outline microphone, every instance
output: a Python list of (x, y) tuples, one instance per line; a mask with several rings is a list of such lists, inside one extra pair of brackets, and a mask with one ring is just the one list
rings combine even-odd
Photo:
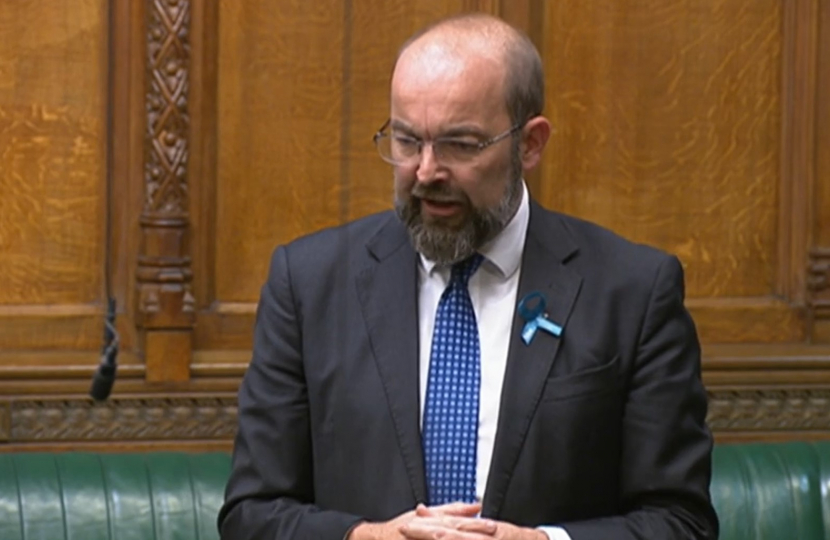
[(114, 325), (115, 315), (115, 300), (112, 298), (108, 298), (108, 311), (105, 319), (104, 336), (104, 342), (102, 346), (101, 361), (94, 375), (90, 389), (90, 396), (96, 401), (105, 401), (109, 396), (113, 386), (117, 369), (116, 359), (119, 345), (119, 335)]

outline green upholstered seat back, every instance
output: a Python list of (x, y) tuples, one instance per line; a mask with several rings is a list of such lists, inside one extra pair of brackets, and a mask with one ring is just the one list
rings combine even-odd
[(830, 480), (830, 443), (791, 442), (771, 444), (763, 443), (715, 446), (713, 460), (713, 478), (710, 492), (721, 523), (721, 540), (824, 540), (829, 532), (830, 506), (826, 489)]
[(0, 540), (217, 540), (216, 516), (222, 503), (224, 487), (230, 471), (230, 456), (225, 453), (188, 454), (184, 453), (112, 454), (75, 453), (51, 454), (28, 453), (0, 455)]
[[(217, 540), (216, 520), (230, 468), (230, 456), (225, 453), (197, 454), (155, 452), (122, 454), (68, 453), (0, 454), (0, 540)], [(764, 443), (716, 446), (713, 459), (712, 497), (721, 522), (721, 540), (818, 540), (830, 537), (830, 442), (809, 443), (795, 442), (772, 444)]]

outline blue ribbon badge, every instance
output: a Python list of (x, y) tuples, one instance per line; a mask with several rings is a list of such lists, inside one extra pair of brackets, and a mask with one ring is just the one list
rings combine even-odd
[(562, 327), (547, 319), (547, 313), (545, 312), (546, 302), (544, 295), (539, 292), (533, 292), (522, 299), (518, 306), (519, 315), (526, 321), (522, 333), (522, 338), (525, 344), (529, 345), (539, 328), (557, 337), (561, 335), (562, 331)]

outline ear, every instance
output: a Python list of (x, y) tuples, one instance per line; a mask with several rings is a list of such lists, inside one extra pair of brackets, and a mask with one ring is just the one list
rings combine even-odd
[(529, 171), (536, 167), (540, 162), (542, 152), (551, 134), (551, 126), (549, 121), (543, 116), (536, 116), (528, 121), (525, 125), (522, 131), (522, 142), (520, 150), (520, 154), (523, 171)]

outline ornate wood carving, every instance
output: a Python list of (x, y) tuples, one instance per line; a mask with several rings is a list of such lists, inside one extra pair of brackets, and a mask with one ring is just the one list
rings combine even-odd
[(53, 441), (94, 441), (109, 440), (118, 441), (212, 439), (231, 439), (236, 431), (236, 399), (232, 397), (203, 398), (197, 397), (149, 398), (115, 399), (102, 403), (94, 403), (86, 399), (44, 400), (21, 400), (11, 402), (10, 442)]
[[(115, 398), (103, 403), (94, 403), (85, 398), (16, 400), (0, 404), (0, 441), (12, 443), (86, 441), (135, 441), (231, 440), (236, 432), (237, 406), (235, 395), (212, 397), (143, 397)], [(710, 390), (708, 423), (715, 433), (791, 432), (830, 430), (830, 388), (781, 388), (783, 389)]]
[(807, 389), (721, 390), (709, 391), (709, 427), (715, 432), (791, 431), (830, 430), (830, 388), (809, 388)]
[(808, 289), (810, 293), (810, 305), (816, 318), (825, 319), (830, 319), (830, 248), (813, 248), (810, 252), (808, 271)]
[(140, 218), (142, 241), (137, 270), (138, 293), (138, 322), (144, 332), (144, 351), (148, 367), (147, 379), (159, 381), (187, 379), (192, 328), (194, 323), (194, 300), (191, 290), (192, 275), (187, 234), (189, 225), (187, 171), (189, 125), (188, 104), (190, 50), (189, 44), (190, 2), (186, 0), (154, 0), (149, 3), (147, 38), (147, 88), (146, 99), (145, 196), (143, 212)]
[(7, 403), (0, 403), (0, 442), (7, 442), (10, 438), (10, 428), (11, 420), (10, 405)]

